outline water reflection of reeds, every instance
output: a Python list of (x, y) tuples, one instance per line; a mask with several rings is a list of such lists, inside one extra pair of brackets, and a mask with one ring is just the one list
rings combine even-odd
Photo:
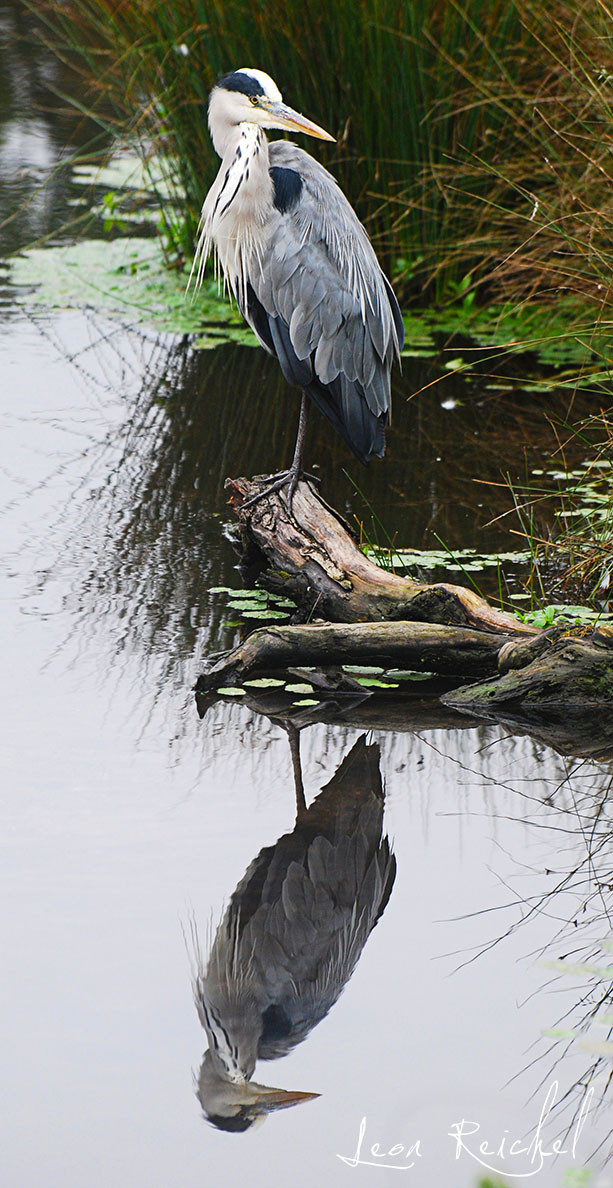
[[(69, 55), (57, 56), (41, 39), (40, 14), (18, 0), (2, 7), (0, 18), (0, 256), (50, 236), (54, 242), (76, 236), (84, 222), (91, 223), (87, 200), (79, 207), (77, 192), (71, 184), (70, 159), (81, 151), (102, 153), (109, 148), (110, 137), (93, 118), (89, 118), (76, 104), (72, 106), (64, 96), (72, 94), (83, 98), (83, 83), (75, 75)], [(10, 316), (14, 302), (0, 290), (4, 316)]]
[[(511, 853), (517, 876), (506, 883), (501, 895), (507, 902), (495, 909), (492, 939), (470, 961), (519, 932), (529, 935), (531, 920), (540, 915), (551, 920), (551, 941), (528, 954), (543, 976), (542, 992), (550, 1002), (550, 1025), (534, 1045), (525, 1069), (517, 1075), (539, 1071), (538, 1092), (558, 1078), (561, 1086), (553, 1114), (557, 1127), (567, 1136), (578, 1121), (586, 1098), (600, 1115), (609, 1107), (613, 1068), (613, 871), (612, 856), (613, 818), (613, 776), (610, 763), (601, 767), (579, 760), (567, 760), (565, 773), (558, 783), (552, 780), (547, 798), (533, 795), (529, 780), (523, 785), (518, 811), (504, 817), (504, 823), (514, 822), (519, 832), (530, 835), (529, 848), (516, 847)], [(613, 1129), (607, 1129), (598, 1149), (603, 1163), (613, 1158)], [(562, 1013), (556, 1007), (556, 997), (566, 1003)]]
[[(222, 601), (209, 599), (208, 588), (220, 584), (241, 585), (226, 528), (232, 521), (223, 487), (227, 476), (270, 472), (291, 457), (298, 404), (296, 393), (286, 388), (276, 364), (260, 350), (228, 344), (209, 350), (193, 349), (188, 340), (124, 330), (91, 318), (86, 349), (56, 343), (88, 388), (113, 406), (113, 429), (89, 447), (91, 472), (85, 483), (97, 496), (71, 502), (70, 517), (77, 522), (80, 553), (87, 558), (82, 587), (76, 596), (91, 626), (100, 615), (116, 629), (122, 650), (129, 641), (160, 653), (179, 643), (185, 654), (232, 645), (236, 630), (222, 626), (227, 616)], [(404, 547), (439, 547), (436, 535), (453, 548), (512, 551), (517, 545), (508, 520), (498, 521), (512, 505), (503, 477), (507, 472), (517, 479), (539, 463), (554, 438), (539, 398), (520, 392), (487, 392), (478, 378), (446, 377), (444, 395), (454, 394), (454, 408), (444, 408), (438, 385), (426, 387), (440, 372), (437, 361), (408, 359), (395, 387), (395, 413), (385, 460), (366, 469), (360, 466), (315, 411), (311, 416), (305, 457), (324, 477), (324, 495), (356, 525), (363, 523), (366, 537), (380, 533), (380, 524), (373, 525), (368, 503), (374, 508), (387, 538)], [(556, 406), (556, 396), (548, 398), (548, 416)], [(564, 416), (566, 397), (560, 396), (557, 407)]]

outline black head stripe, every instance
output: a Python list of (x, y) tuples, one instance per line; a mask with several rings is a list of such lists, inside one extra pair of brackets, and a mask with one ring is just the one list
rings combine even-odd
[(250, 97), (256, 97), (265, 95), (264, 89), (259, 81), (251, 75), (238, 71), (227, 74), (220, 78), (216, 85), (229, 91), (238, 92)]

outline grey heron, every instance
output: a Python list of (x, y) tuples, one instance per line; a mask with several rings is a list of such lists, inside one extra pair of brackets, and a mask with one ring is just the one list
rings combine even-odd
[(261, 70), (242, 68), (220, 78), (209, 96), (208, 122), (213, 144), (223, 163), (204, 201), (192, 274), (200, 285), (207, 256), (214, 250), (217, 275), (222, 274), (242, 314), (265, 349), (277, 357), (286, 381), (302, 391), (298, 434), (291, 468), (275, 477), (267, 491), (289, 484), (289, 503), (302, 468), (302, 455), (309, 400), (322, 412), (363, 463), (385, 452), (385, 428), (391, 412), (390, 379), (393, 360), (400, 355), (404, 339), (403, 322), (395, 295), (378, 262), (367, 233), (331, 174), (301, 148), (285, 140), (269, 143), (263, 129), (289, 129), (328, 141), (335, 138), (284, 103), (275, 82)]
[(260, 852), (239, 882), (215, 935), (206, 964), (196, 943), (194, 998), (209, 1043), (198, 1077), (198, 1096), (207, 1119), (222, 1130), (243, 1131), (270, 1112), (308, 1100), (319, 1095), (275, 1089), (252, 1082), (257, 1060), (277, 1059), (292, 1051), (329, 1012), (352, 974), (369, 935), (385, 910), (395, 880), (396, 862), (383, 831), (384, 796), (379, 766), (379, 747), (360, 738), (310, 808), (306, 807), (295, 731), (293, 753), (297, 813), (294, 829)]

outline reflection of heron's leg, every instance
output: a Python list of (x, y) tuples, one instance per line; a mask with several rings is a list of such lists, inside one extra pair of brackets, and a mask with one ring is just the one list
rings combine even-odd
[(296, 810), (298, 818), (307, 811), (301, 767), (300, 746), (300, 733), (297, 727), (288, 722), (283, 724), (288, 736), (293, 767), (296, 801)]

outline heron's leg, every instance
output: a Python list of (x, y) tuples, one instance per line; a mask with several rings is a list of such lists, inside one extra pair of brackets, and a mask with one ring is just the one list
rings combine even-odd
[(291, 466), (290, 471), (300, 472), (302, 468), (302, 457), (308, 417), (308, 398), (304, 390), (301, 395), (301, 402), (297, 435), (294, 454)]
[(299, 478), (304, 477), (318, 483), (322, 481), (316, 476), (307, 474), (302, 470), (302, 458), (308, 413), (308, 398), (305, 392), (302, 393), (298, 429), (293, 459), (289, 469), (272, 476), (273, 481), (262, 490), (244, 502), (242, 507), (248, 507), (273, 492), (280, 489), (284, 486), (289, 486), (287, 502), (290, 511), (293, 497)]
[(299, 478), (302, 473), (302, 459), (308, 414), (308, 397), (303, 390), (301, 397), (301, 402), (298, 429), (293, 459), (289, 472), (290, 477), (288, 494), (287, 499), (288, 507), (291, 508), (293, 497)]

